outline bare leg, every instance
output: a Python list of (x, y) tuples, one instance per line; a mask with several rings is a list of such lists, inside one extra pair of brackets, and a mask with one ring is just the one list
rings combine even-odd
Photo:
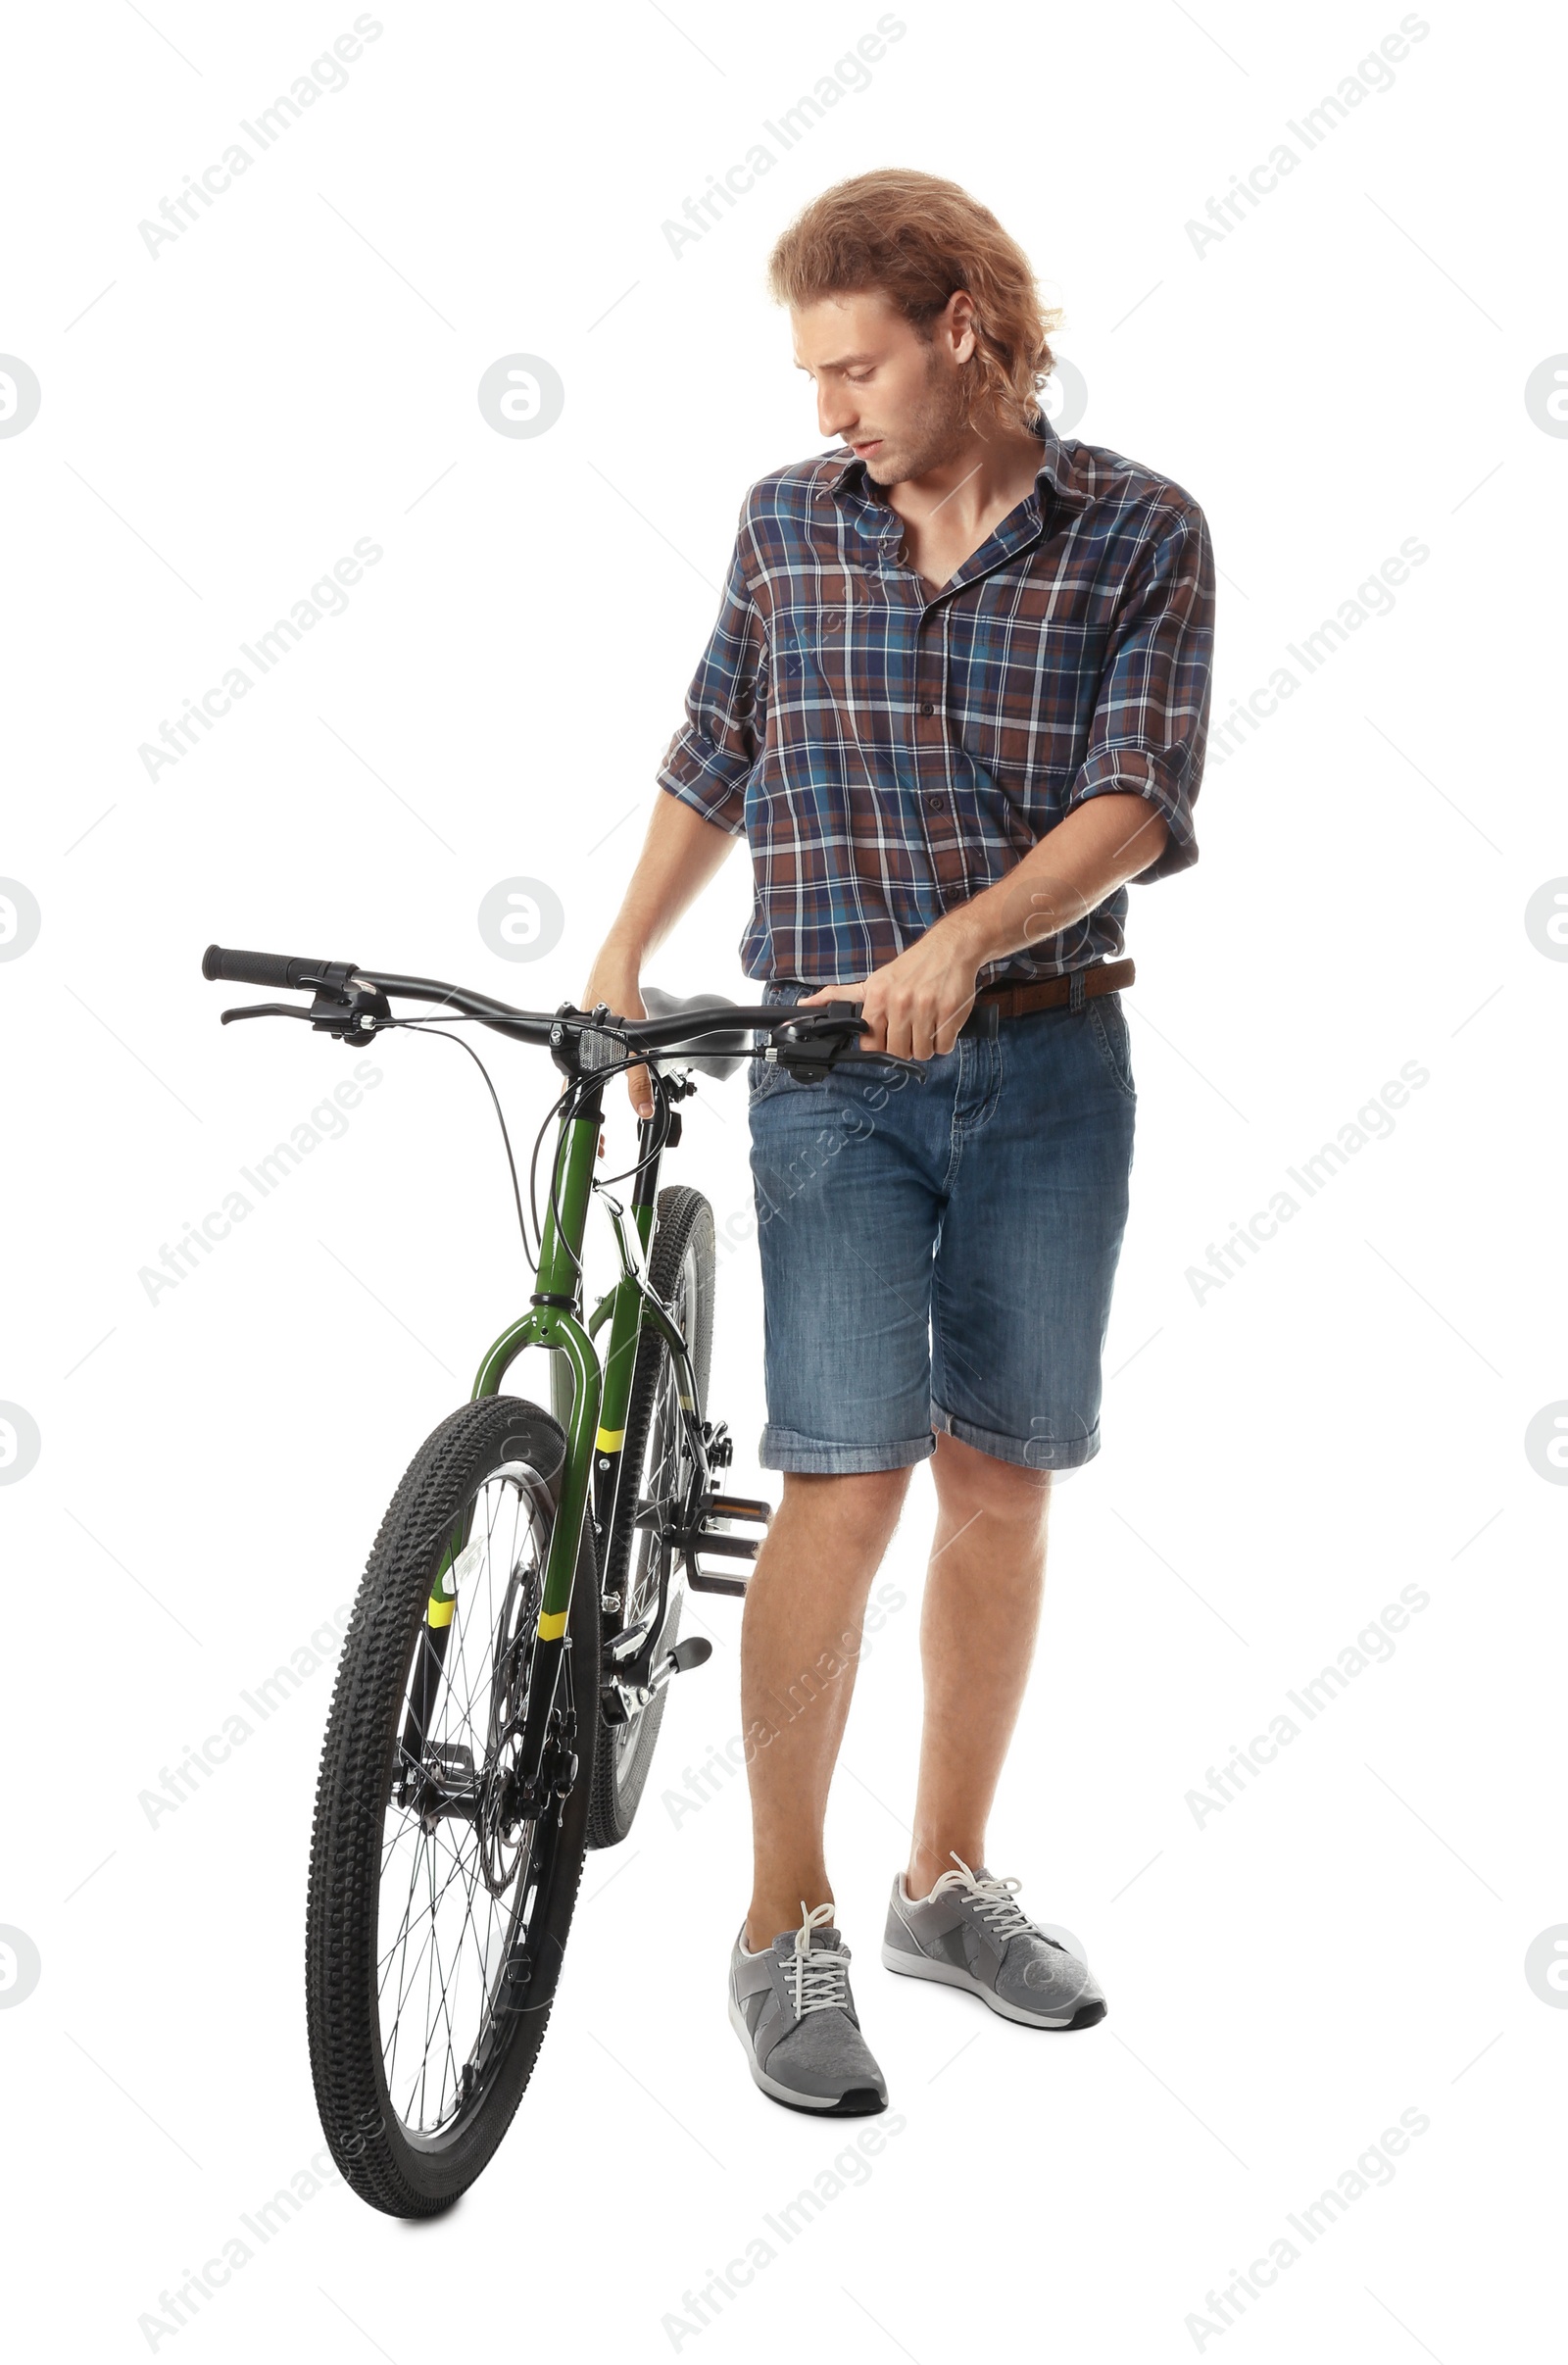
[(940, 1513), (923, 1598), (921, 1636), (925, 1703), (914, 1830), (906, 1882), (910, 1897), (926, 1897), (939, 1874), (953, 1868), (952, 1850), (973, 1868), (984, 1862), (987, 1821), (1025, 1690), (1036, 1638), (1043, 1588), (1051, 1473), (1006, 1464), (941, 1433), (932, 1466)]
[(785, 1474), (781, 1505), (773, 1517), (748, 1591), (742, 1629), (742, 1699), (754, 1830), (754, 1885), (744, 1943), (755, 1952), (800, 1921), (802, 1899), (809, 1907), (832, 1898), (823, 1854), (823, 1827), (828, 1792), (853, 1691), (867, 1591), (898, 1521), (910, 1473), (906, 1468), (888, 1472), (829, 1476)]

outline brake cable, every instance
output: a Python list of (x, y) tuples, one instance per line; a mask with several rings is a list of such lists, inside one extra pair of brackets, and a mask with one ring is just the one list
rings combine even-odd
[(380, 1020), (375, 1031), (383, 1031), (388, 1027), (403, 1028), (453, 1042), (468, 1054), (484, 1078), (500, 1125), (510, 1172), (517, 1220), (525, 1258), (536, 1262), (525, 1223), (516, 1167), (503, 1108), (487, 1067), (471, 1044), (429, 1019), (403, 1019), (395, 1018)]
[[(454, 1024), (485, 1022), (474, 1013), (443, 1013), (437, 1018), (379, 1017), (373, 1032), (396, 1028), (439, 1037), (459, 1045), (474, 1062), (484, 1080), (501, 1129), (524, 1256), (536, 1266), (543, 1250), (543, 1231), (538, 1209), (537, 1167), (545, 1137), (552, 1126), (577, 1118), (581, 1102), (592, 1090), (637, 1066), (647, 1066), (654, 1095), (658, 1136), (633, 1166), (616, 1175), (591, 1178), (593, 1189), (638, 1177), (668, 1146), (673, 1102), (668, 1083), (657, 1063), (657, 1053), (629, 1048), (622, 1059), (575, 1076), (547, 1112), (534, 1141), (529, 1169), (529, 1205), (537, 1245), (529, 1237), (514, 1152), (503, 1108), (488, 1068), (471, 1044), (448, 1029)], [(557, 1233), (580, 1279), (583, 1275), (582, 1260), (566, 1237), (558, 1195), (558, 1168), (552, 1165), (549, 1203)], [(884, 1055), (889, 1064), (914, 1064)], [(606, 1028), (592, 1029), (585, 1024), (580, 1031), (610, 1032)]]
[[(535, 1139), (531, 1159), (529, 1205), (537, 1246), (530, 1240), (514, 1152), (502, 1104), (487, 1066), (471, 1044), (448, 1029), (453, 1023), (484, 1023), (470, 1013), (441, 1014), (440, 1018), (382, 1018), (374, 1031), (399, 1028), (454, 1042), (469, 1056), (483, 1077), (500, 1124), (524, 1255), (536, 1266), (544, 1239), (538, 1210), (537, 1164), (545, 1137), (551, 1126), (577, 1115), (577, 1105), (590, 1087), (649, 1060), (647, 1053), (631, 1054), (608, 1066), (577, 1076), (549, 1109)], [(661, 1131), (641, 1159), (623, 1175), (603, 1178), (605, 1182), (625, 1180), (642, 1172), (667, 1146), (670, 1109), (667, 1088), (660, 1070), (650, 1066)], [(554, 1170), (551, 1182), (550, 1205), (558, 1235), (581, 1275), (581, 1260), (565, 1238)], [(594, 1177), (594, 1188), (600, 1188), (601, 1177)]]

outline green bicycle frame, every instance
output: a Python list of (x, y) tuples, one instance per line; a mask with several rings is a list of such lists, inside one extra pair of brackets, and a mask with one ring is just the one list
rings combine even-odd
[[(551, 1193), (544, 1215), (533, 1305), (502, 1333), (481, 1360), (471, 1393), (473, 1402), (499, 1393), (513, 1361), (531, 1345), (563, 1357), (569, 1386), (565, 1455), (546, 1562), (537, 1632), (539, 1645), (560, 1645), (564, 1637), (584, 1519), (591, 1515), (606, 1534), (613, 1511), (639, 1336), (645, 1323), (661, 1331), (675, 1357), (683, 1408), (695, 1422), (695, 1389), (686, 1341), (633, 1261), (619, 1207), (609, 1202), (621, 1257), (622, 1273), (585, 1326), (579, 1315), (580, 1261), (603, 1118), (598, 1094), (562, 1123)], [(632, 1215), (645, 1264), (652, 1238), (660, 1161), (653, 1121), (638, 1128), (639, 1169), (634, 1186)], [(455, 1602), (450, 1571), (466, 1538), (460, 1533), (450, 1542), (433, 1581), (425, 1617), (432, 1634), (451, 1623)], [(602, 1370), (593, 1339), (608, 1319), (611, 1333)], [(564, 1386), (552, 1391), (559, 1407), (568, 1393)]]

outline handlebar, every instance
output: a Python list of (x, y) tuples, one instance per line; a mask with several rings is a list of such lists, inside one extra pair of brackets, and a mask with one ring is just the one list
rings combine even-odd
[(357, 964), (228, 949), (212, 944), (202, 958), (206, 979), (315, 992), (312, 1008), (265, 1005), (265, 1013), (309, 1016), (321, 1031), (362, 1036), (388, 1022), (391, 998), (429, 1002), (532, 1045), (560, 1047), (567, 1033), (599, 1040), (582, 1046), (589, 1066), (609, 1064), (602, 1052), (609, 1039), (628, 1053), (672, 1054), (683, 1046), (748, 1029), (774, 1035), (789, 1029), (788, 1051), (809, 1064), (872, 1063), (919, 1069), (921, 1062), (853, 1047), (864, 1027), (858, 1005), (846, 1000), (803, 1010), (793, 1005), (737, 1006), (715, 1000), (639, 1020), (576, 1010), (569, 1003), (549, 1013), (523, 1011), (471, 990), (435, 980), (367, 969)]
[(202, 968), (205, 979), (282, 989), (342, 989), (354, 972), (354, 964), (334, 963), (292, 957), (226, 949), (212, 944), (203, 956)]

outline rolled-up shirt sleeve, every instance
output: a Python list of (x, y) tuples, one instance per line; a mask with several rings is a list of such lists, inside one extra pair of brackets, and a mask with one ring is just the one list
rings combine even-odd
[(671, 738), (657, 775), (658, 784), (733, 836), (745, 833), (745, 785), (759, 758), (766, 634), (747, 584), (743, 518), (722, 595), (718, 617), (685, 698), (685, 720)]
[(1070, 812), (1097, 794), (1136, 794), (1157, 809), (1167, 823), (1168, 842), (1158, 859), (1138, 875), (1144, 884), (1186, 868), (1199, 859), (1192, 812), (1201, 779), (1209, 708), (1214, 610), (1213, 559), (1205, 521), (1197, 507), (1159, 513), (1131, 569), (1117, 609), (1083, 763), (1070, 784), (1063, 811)]

